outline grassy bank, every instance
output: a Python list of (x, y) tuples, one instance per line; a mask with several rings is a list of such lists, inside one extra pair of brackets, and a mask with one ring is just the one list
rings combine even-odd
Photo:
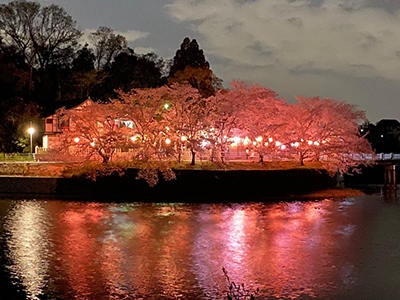
[(92, 172), (96, 170), (113, 169), (138, 168), (168, 168), (180, 170), (278, 170), (301, 169), (320, 169), (320, 164), (313, 162), (307, 163), (303, 166), (296, 162), (264, 162), (263, 164), (252, 162), (230, 162), (226, 164), (208, 162), (197, 162), (194, 166), (187, 162), (178, 163), (176, 162), (162, 162), (164, 163), (154, 162), (150, 165), (139, 161), (135, 162), (111, 163), (105, 165), (98, 163), (37, 163), (33, 162), (17, 163), (0, 163), (0, 175), (6, 176), (9, 175), (15, 176), (54, 177), (64, 177), (81, 176), (88, 172)]

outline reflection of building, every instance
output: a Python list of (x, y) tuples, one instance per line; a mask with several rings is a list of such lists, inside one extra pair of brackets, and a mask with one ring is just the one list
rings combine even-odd
[[(57, 135), (64, 131), (69, 129), (70, 124), (70, 120), (61, 120), (61, 116), (60, 116), (55, 113), (51, 115), (44, 118), (44, 135), (42, 139), (42, 145), (45, 150), (55, 143), (57, 139)], [(94, 102), (89, 98), (85, 100), (80, 99), (68, 101), (63, 101), (59, 103), (62, 105), (57, 108), (65, 107), (67, 109), (78, 109), (87, 105), (89, 105)]]

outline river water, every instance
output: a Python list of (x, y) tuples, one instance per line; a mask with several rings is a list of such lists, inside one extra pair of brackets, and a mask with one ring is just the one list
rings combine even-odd
[(261, 289), (255, 299), (400, 299), (400, 204), (394, 199), (378, 193), (352, 198), (266, 203), (220, 204), (150, 203), (107, 203), (39, 200), (0, 200), (0, 285), (0, 299), (226, 299), (227, 281), (222, 271), (224, 266), (231, 280), (253, 290)]

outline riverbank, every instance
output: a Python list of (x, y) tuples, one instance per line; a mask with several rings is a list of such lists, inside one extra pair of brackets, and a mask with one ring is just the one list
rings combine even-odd
[(165, 181), (160, 174), (159, 184), (151, 188), (146, 181), (136, 179), (139, 170), (134, 168), (124, 170), (124, 175), (113, 174), (109, 176), (100, 177), (95, 181), (86, 178), (78, 177), (67, 178), (55, 177), (0, 176), (0, 193), (3, 198), (12, 197), (17, 195), (21, 198), (43, 198), (98, 201), (150, 201), (154, 200), (161, 201), (203, 201), (207, 202), (222, 201), (240, 201), (244, 199), (248, 201), (263, 201), (272, 198), (286, 197), (293, 195), (306, 195), (317, 191), (335, 188), (336, 181), (323, 170), (303, 169), (279, 170), (174, 170), (177, 179)]

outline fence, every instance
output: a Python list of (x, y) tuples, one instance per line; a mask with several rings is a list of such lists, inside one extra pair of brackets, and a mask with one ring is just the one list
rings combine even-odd
[(0, 162), (6, 162), (25, 161), (34, 161), (35, 159), (35, 154), (25, 153), (0, 153)]

